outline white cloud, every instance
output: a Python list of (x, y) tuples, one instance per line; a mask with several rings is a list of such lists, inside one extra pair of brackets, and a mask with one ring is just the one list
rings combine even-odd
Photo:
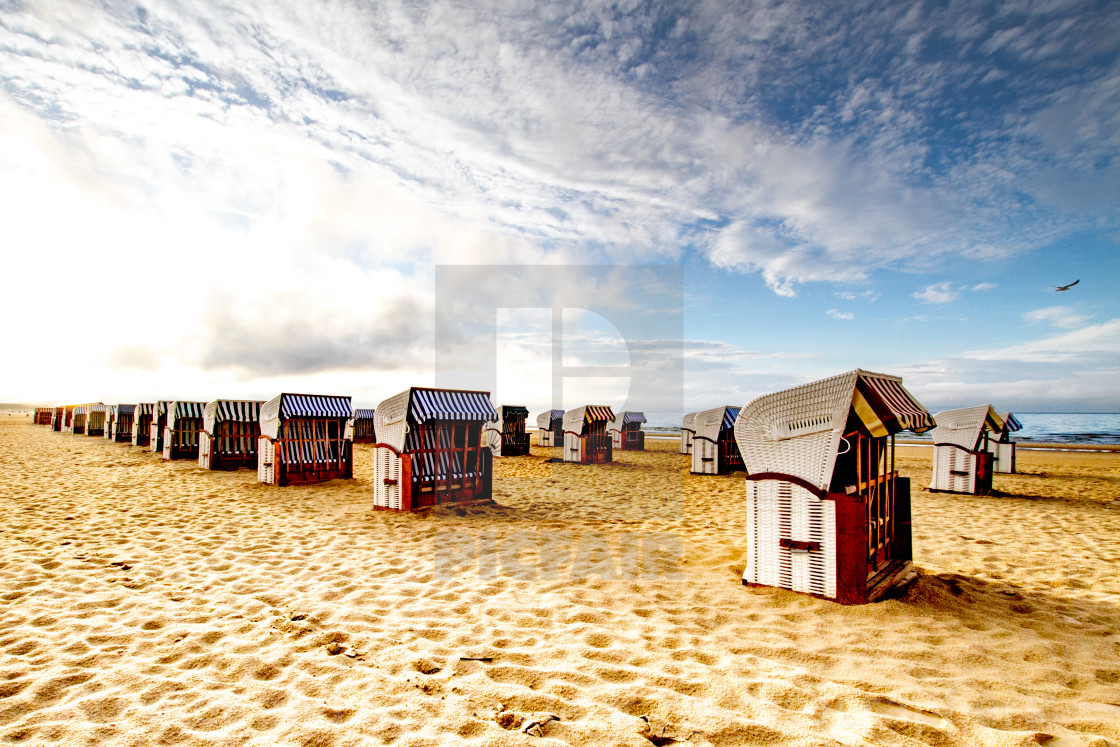
[(911, 294), (911, 296), (928, 304), (940, 304), (953, 302), (960, 297), (959, 291), (953, 288), (951, 282), (942, 282), (928, 286), (921, 291)]
[(1069, 362), (1102, 355), (1112, 356), (1120, 353), (1120, 318), (1047, 338), (993, 350), (975, 350), (966, 352), (964, 356), (980, 360), (1010, 360), (1034, 362)]
[[(362, 190), (320, 191), (318, 178), (306, 182), (309, 200), (331, 202), (315, 240), (370, 240), (354, 223), (376, 224), (374, 235), (393, 247), (404, 226), (444, 221), (447, 228), (418, 255), (479, 259), (490, 245), (510, 257), (538, 254), (541, 261), (634, 257), (674, 260), (692, 242), (718, 266), (760, 272), (776, 293), (791, 296), (799, 282), (862, 280), (876, 267), (922, 268), (948, 255), (1000, 256), (1043, 241), (1063, 228), (1049, 215), (1030, 232), (1021, 229), (1035, 219), (1014, 200), (1016, 173), (1034, 173), (1021, 152), (980, 150), (942, 170), (929, 168), (932, 144), (925, 139), (951, 87), (978, 74), (966, 55), (928, 60), (923, 28), (973, 29), (994, 53), (1037, 56), (1040, 43), (1074, 54), (1095, 28), (1085, 17), (1080, 39), (1051, 17), (1037, 12), (1031, 26), (1007, 26), (970, 5), (953, 9), (956, 23), (945, 24), (940, 8), (866, 10), (824, 18), (804, 3), (730, 8), (708, 3), (677, 11), (591, 2), (576, 9), (500, 3), (478, 11), (439, 1), (420, 6), (389, 2), (373, 7), (268, 0), (219, 14), (204, 2), (95, 9), (66, 1), (12, 15), (0, 49), (22, 105), (103, 136), (100, 149), (146, 169), (121, 168), (140, 193), (184, 183), (215, 208), (253, 220), (274, 217), (276, 186), (294, 191), (296, 175), (281, 163), (304, 154), (352, 182), (376, 184), (364, 201)], [(1080, 142), (1092, 142), (1115, 119), (1104, 77), (1054, 96), (1052, 106), (1092, 104)], [(781, 99), (839, 72), (834, 98), (783, 127), (775, 123), (765, 91)], [(851, 57), (839, 44), (845, 38), (865, 38), (895, 52), (887, 69)], [(667, 44), (651, 39), (647, 30), (660, 24), (672, 29)], [(820, 60), (844, 58), (850, 70), (820, 69)], [(674, 57), (676, 45), (696, 45), (697, 55)], [(1047, 144), (1047, 129), (1039, 125), (1023, 130)], [(394, 221), (400, 194), (412, 205)], [(982, 148), (999, 130), (976, 139)]]
[(1047, 324), (1060, 328), (1072, 328), (1080, 326), (1091, 319), (1091, 316), (1076, 313), (1070, 306), (1053, 306), (1038, 309), (1027, 312), (1022, 315), (1022, 319), (1030, 324)]
[(836, 293), (836, 296), (844, 300), (851, 301), (862, 299), (873, 301), (877, 300), (879, 296), (878, 292), (872, 289), (861, 291), (841, 291)]
[(999, 286), (994, 283), (984, 282), (975, 285), (970, 288), (971, 291), (978, 292), (982, 292), (986, 291), (993, 290)]
[(825, 313), (832, 318), (842, 320), (851, 320), (855, 318), (854, 314), (849, 312), (842, 312), (836, 309), (830, 309)]
[(1120, 371), (1113, 360), (1102, 360), (1093, 364), (1083, 363), (1072, 372), (1068, 366), (1048, 361), (1018, 361), (1010, 370), (1004, 361), (970, 358), (937, 359), (896, 373), (904, 375), (906, 388), (931, 412), (989, 403), (999, 411), (1032, 412), (1108, 412), (1115, 408), (1115, 393), (1120, 384)]
[[(12, 335), (23, 345), (52, 338), (107, 365), (127, 361), (174, 381), (173, 367), (223, 383), (266, 373), (236, 347), (259, 351), (276, 378), (310, 370), (334, 384), (365, 360), (352, 349), (373, 340), (406, 346), (387, 363), (368, 363), (374, 376), (423, 375), (426, 349), (403, 341), (424, 336), (433, 264), (673, 262), (697, 252), (718, 268), (759, 273), (773, 293), (794, 298), (804, 282), (868, 283), (881, 268), (923, 272), (949, 260), (1005, 257), (1085, 226), (1115, 229), (1116, 66), (1102, 63), (1114, 44), (1114, 17), (1088, 8), (1077, 15), (1025, 5), (1016, 13), (992, 13), (982, 4), (887, 6), (824, 15), (812, 3), (687, 5), (590, 2), (569, 6), (522, 1), (465, 6), (451, 1), (362, 3), (271, 0), (220, 8), (205, 0), (96, 5), (62, 0), (13, 7), (0, 30), (0, 201), (6, 207), (4, 274), (43, 278), (63, 267), (78, 289)], [(83, 277), (119, 277), (151, 303), (151, 313), (90, 316)], [(995, 285), (934, 283), (913, 296), (937, 304)], [(7, 319), (38, 301), (34, 285), (19, 285), (0, 302)], [(988, 75), (996, 64), (1031, 74)], [(32, 368), (26, 380), (51, 380), (43, 368)], [(408, 310), (409, 323), (394, 329), (393, 316)], [(1033, 320), (1069, 325), (1077, 315)], [(934, 27), (946, 51), (929, 46)]]

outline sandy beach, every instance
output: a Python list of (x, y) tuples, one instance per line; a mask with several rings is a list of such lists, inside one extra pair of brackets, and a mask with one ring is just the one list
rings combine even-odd
[(932, 449), (900, 445), (899, 470), (913, 479), (914, 549), (920, 577), (897, 599), (850, 608), (781, 590), (743, 588), (744, 488), (742, 476), (692, 477), (675, 441), (650, 440), (650, 450), (597, 466), (550, 464), (551, 449), (495, 460), (495, 506), (403, 516), (370, 509), (371, 446), (356, 445), (355, 479), (293, 489), (259, 485), (254, 472), (212, 473), (129, 446), (64, 434), (8, 416), (0, 424), (0, 741), (13, 744), (122, 745), (639, 745), (1120, 745), (1120, 454), (1020, 450), (1018, 475), (995, 475), (995, 497), (928, 493)]

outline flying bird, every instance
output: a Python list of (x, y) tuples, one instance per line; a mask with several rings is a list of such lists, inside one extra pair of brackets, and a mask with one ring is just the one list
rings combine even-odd
[(1069, 290), (1070, 288), (1079, 283), (1079, 279), (1067, 285), (1059, 286), (1053, 286), (1056, 292), (1060, 292)]

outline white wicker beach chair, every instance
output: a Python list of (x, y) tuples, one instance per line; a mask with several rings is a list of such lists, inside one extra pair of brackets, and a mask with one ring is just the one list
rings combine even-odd
[(758, 398), (743, 408), (735, 422), (735, 434), (747, 471), (747, 560), (743, 578), (744, 584), (776, 586), (851, 604), (876, 600), (910, 573), (909, 481), (893, 470), (893, 434), (905, 429), (926, 430), (934, 424), (928, 413), (902, 387), (900, 378), (858, 370)]
[(983, 405), (940, 412), (934, 415), (937, 425), (930, 433), (934, 442), (934, 462), (930, 490), (971, 494), (990, 492), (992, 485), (993, 449), (989, 447), (993, 436), (1003, 431), (1005, 423), (990, 405)]

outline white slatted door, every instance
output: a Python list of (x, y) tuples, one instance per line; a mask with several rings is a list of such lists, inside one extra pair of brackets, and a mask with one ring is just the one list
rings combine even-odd
[(930, 488), (934, 490), (951, 490), (950, 473), (950, 452), (955, 451), (954, 447), (944, 446), (934, 446), (933, 472)]
[(375, 449), (374, 462), (374, 503), (376, 507), (398, 510), (402, 510), (403, 503), (402, 494), (404, 487), (402, 483), (402, 460), (389, 448), (380, 447)]
[(718, 462), (718, 445), (706, 438), (693, 438), (692, 443), (692, 461), (691, 472), (698, 474), (717, 474)]
[(1014, 472), (1014, 449), (1015, 445), (1012, 443), (995, 444), (995, 456), (993, 466), (993, 472), (1009, 474)]
[[(822, 501), (805, 489), (783, 481), (768, 480), (747, 482), (747, 508), (748, 542), (747, 563), (744, 575), (745, 581), (831, 598), (836, 597), (835, 528), (835, 507), (831, 501)], [(804, 543), (816, 543), (812, 550), (782, 547), (783, 540), (793, 540)]]
[(258, 482), (269, 484), (273, 484), (275, 475), (275, 457), (276, 451), (274, 443), (269, 438), (260, 438), (258, 441)]
[(564, 432), (564, 461), (575, 462), (583, 462), (583, 456), (582, 441), (579, 436), (569, 432)]
[(975, 459), (972, 454), (955, 448), (951, 450), (949, 461), (950, 490), (963, 493), (975, 493)]

